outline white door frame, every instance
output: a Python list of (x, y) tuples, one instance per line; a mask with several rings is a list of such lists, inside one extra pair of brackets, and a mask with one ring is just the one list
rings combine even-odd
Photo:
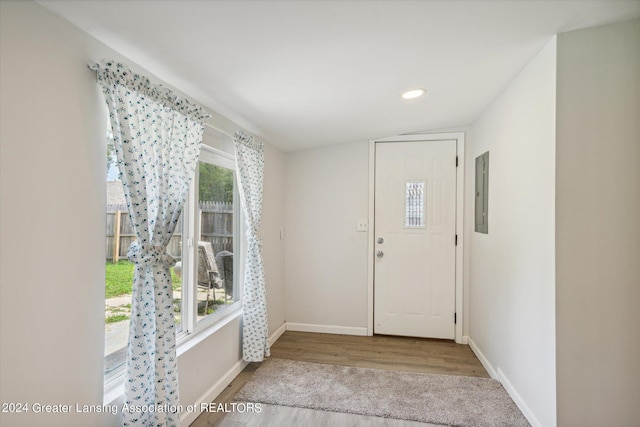
[(463, 344), (463, 324), (464, 320), (463, 297), (463, 267), (464, 229), (463, 224), (464, 202), (464, 148), (465, 134), (461, 132), (449, 133), (420, 134), (402, 135), (376, 139), (369, 141), (369, 195), (368, 218), (369, 225), (368, 254), (369, 254), (367, 263), (368, 269), (368, 309), (367, 332), (368, 336), (373, 336), (374, 312), (374, 263), (375, 241), (375, 210), (374, 206), (375, 190), (375, 143), (380, 142), (399, 142), (422, 141), (455, 140), (458, 160), (458, 166), (456, 170), (456, 226), (457, 244), (455, 254), (455, 310), (456, 314), (455, 335), (455, 343)]

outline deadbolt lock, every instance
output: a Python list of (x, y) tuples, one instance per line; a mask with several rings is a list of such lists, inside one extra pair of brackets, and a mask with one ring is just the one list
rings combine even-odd
[(378, 245), (379, 244), (383, 244), (384, 243), (384, 239), (381, 237), (380, 236), (377, 240)]

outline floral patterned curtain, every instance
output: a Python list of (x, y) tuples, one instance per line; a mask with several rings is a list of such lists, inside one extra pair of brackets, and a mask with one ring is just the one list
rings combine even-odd
[(170, 268), (175, 262), (166, 249), (181, 213), (190, 182), (193, 178), (200, 150), (206, 115), (200, 107), (180, 98), (162, 86), (152, 85), (147, 78), (133, 73), (122, 64), (106, 61), (89, 67), (97, 71), (98, 83), (102, 88), (108, 105), (118, 165), (131, 220), (138, 240), (129, 247), (128, 256), (135, 265), (131, 317), (126, 367), (124, 425), (159, 426), (178, 426), (180, 414), (177, 410), (179, 403), (173, 296)]
[(269, 356), (269, 346), (266, 299), (266, 287), (261, 246), (261, 241), (258, 231), (261, 219), (264, 165), (264, 147), (262, 142), (255, 141), (253, 137), (247, 135), (240, 131), (235, 134), (234, 139), (236, 155), (236, 168), (239, 184), (239, 191), (247, 225), (247, 257), (246, 261), (243, 288), (243, 359), (248, 362), (258, 362)]

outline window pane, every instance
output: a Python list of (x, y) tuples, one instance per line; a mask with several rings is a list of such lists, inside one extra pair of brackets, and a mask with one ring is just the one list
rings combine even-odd
[(234, 185), (234, 175), (233, 170), (200, 161), (199, 167), (198, 192), (198, 209), (200, 234), (198, 243), (196, 256), (197, 316), (198, 320), (221, 310), (235, 301), (237, 297), (234, 287)]
[(131, 305), (131, 290), (134, 270), (133, 264), (129, 262), (126, 256), (126, 245), (130, 240), (131, 227), (129, 221), (122, 183), (118, 178), (118, 170), (110, 123), (107, 127), (107, 150), (106, 154), (107, 170), (106, 182), (107, 190), (106, 223), (105, 312), (105, 374), (109, 374), (124, 364), (128, 334)]
[(108, 165), (107, 180), (106, 233), (105, 302), (105, 374), (110, 373), (124, 364), (126, 353), (126, 344), (128, 339), (129, 323), (131, 308), (131, 293), (134, 270), (134, 264), (128, 261), (126, 254), (127, 248), (131, 241), (133, 232), (129, 219), (122, 183), (117, 178), (117, 167), (112, 146), (110, 151), (108, 145)]
[(424, 217), (424, 190), (425, 182), (407, 182), (405, 192), (405, 227), (410, 228), (422, 228), (425, 226)]

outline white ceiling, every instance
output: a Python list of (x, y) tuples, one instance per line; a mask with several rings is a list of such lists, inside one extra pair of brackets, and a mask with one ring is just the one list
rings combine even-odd
[[(556, 33), (640, 17), (640, 0), (551, 1), (201, 1), (46, 1), (39, 3), (72, 22), (182, 91), (278, 147), (288, 151), (317, 146), (358, 141), (404, 133), (464, 126), (473, 123), (524, 66)], [(415, 100), (404, 100), (399, 97), (404, 90), (418, 87), (427, 88), (427, 95)]]

